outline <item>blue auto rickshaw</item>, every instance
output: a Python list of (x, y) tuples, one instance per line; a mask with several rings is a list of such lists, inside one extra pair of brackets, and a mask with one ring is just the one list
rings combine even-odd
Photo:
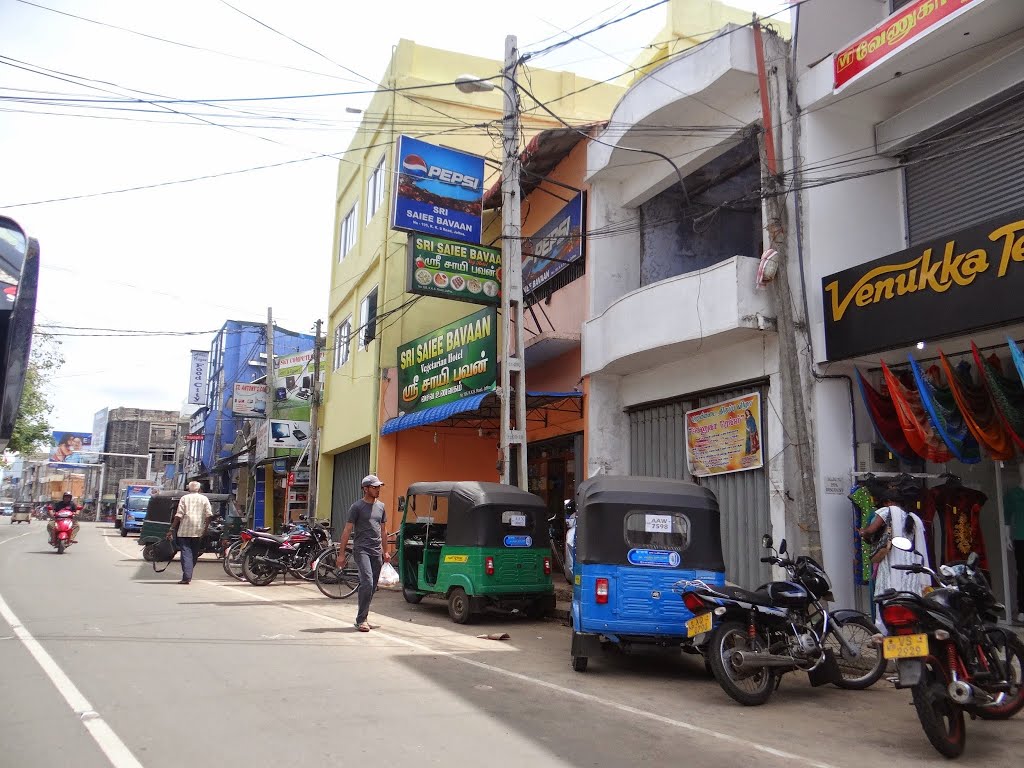
[(725, 585), (725, 573), (717, 498), (710, 490), (690, 482), (652, 477), (598, 476), (584, 482), (577, 488), (573, 577), (571, 660), (574, 671), (585, 672), (589, 658), (610, 644), (626, 650), (634, 644), (688, 649), (686, 623), (693, 615), (682, 600), (678, 582), (699, 580), (709, 585)]

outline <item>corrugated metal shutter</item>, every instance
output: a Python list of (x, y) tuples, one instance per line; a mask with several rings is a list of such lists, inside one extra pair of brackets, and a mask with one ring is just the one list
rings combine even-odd
[(1024, 131), (1019, 130), (1024, 116), (1024, 98), (1016, 98), (907, 154), (912, 164), (905, 169), (905, 178), (910, 244), (914, 245), (961, 230), (1024, 206)]
[[(690, 478), (686, 461), (685, 430), (685, 411), (758, 391), (762, 396), (762, 403), (766, 402), (766, 388), (746, 387), (741, 389), (717, 392), (691, 400), (683, 399), (676, 402), (635, 409), (629, 413), (631, 437), (630, 446), (630, 468), (631, 474), (694, 480), (709, 488), (716, 494), (721, 512), (721, 533), (728, 580), (741, 586), (752, 589), (769, 580), (771, 575), (770, 567), (759, 562), (761, 555), (760, 541), (762, 534), (771, 532), (767, 474), (765, 468), (702, 478)], [(767, 443), (762, 418), (762, 445)]]
[(332, 512), (331, 517), (333, 533), (336, 538), (340, 536), (350, 506), (362, 495), (360, 485), (363, 478), (369, 473), (370, 445), (366, 444), (342, 453), (335, 455), (332, 490)]

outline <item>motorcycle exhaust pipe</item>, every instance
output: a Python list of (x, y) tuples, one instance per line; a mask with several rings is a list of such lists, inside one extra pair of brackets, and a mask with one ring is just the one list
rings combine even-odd
[(771, 654), (763, 654), (751, 652), (735, 651), (730, 656), (732, 665), (739, 671), (751, 671), (767, 667), (793, 667), (797, 665), (793, 657)]
[(268, 557), (262, 556), (256, 556), (252, 558), (255, 562), (269, 565), (279, 569), (283, 567), (280, 561)]
[(972, 704), (987, 704), (992, 703), (995, 699), (989, 694), (982, 690), (977, 688), (962, 680), (956, 680), (948, 685), (947, 692), (951, 700), (957, 704), (962, 706)]

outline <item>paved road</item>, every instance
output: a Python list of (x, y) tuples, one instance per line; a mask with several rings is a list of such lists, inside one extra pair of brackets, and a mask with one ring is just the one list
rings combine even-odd
[[(758, 709), (735, 706), (705, 673), (698, 659), (657, 655), (619, 656), (593, 660), (587, 674), (572, 673), (567, 664), (568, 630), (558, 623), (497, 616), (464, 628), (452, 624), (439, 600), (410, 607), (395, 593), (381, 593), (374, 604), (381, 629), (364, 635), (353, 631), (354, 601), (329, 601), (305, 583), (256, 588), (227, 579), (216, 561), (201, 561), (193, 584), (180, 587), (177, 562), (160, 576), (140, 560), (135, 538), (122, 539), (109, 525), (83, 524), (79, 544), (60, 557), (46, 546), (42, 524), (10, 526), (0, 519), (0, 697), (0, 765), (50, 767), (74, 760), (76, 767), (212, 765), (251, 766), (355, 758), (361, 765), (442, 764), (449, 766), (622, 766), (636, 763), (732, 766), (872, 766), (885, 764), (948, 765), (928, 746), (906, 694), (883, 682), (865, 693), (812, 688), (791, 674), (769, 704)], [(964, 766), (1017, 766), (1024, 751), (1024, 717), (1007, 723), (969, 722)], [(477, 639), (477, 633), (508, 632), (508, 642)]]

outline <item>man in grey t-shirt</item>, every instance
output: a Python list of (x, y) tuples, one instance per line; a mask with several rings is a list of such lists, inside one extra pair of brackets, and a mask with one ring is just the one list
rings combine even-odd
[(384, 552), (383, 541), (386, 531), (386, 512), (383, 503), (379, 501), (380, 489), (384, 483), (375, 475), (368, 475), (361, 482), (363, 497), (350, 507), (346, 524), (341, 536), (337, 564), (339, 569), (345, 566), (347, 546), (351, 535), (353, 543), (353, 557), (359, 572), (358, 605), (355, 627), (362, 633), (378, 626), (367, 622), (370, 605), (384, 560), (390, 561), (390, 555)]

